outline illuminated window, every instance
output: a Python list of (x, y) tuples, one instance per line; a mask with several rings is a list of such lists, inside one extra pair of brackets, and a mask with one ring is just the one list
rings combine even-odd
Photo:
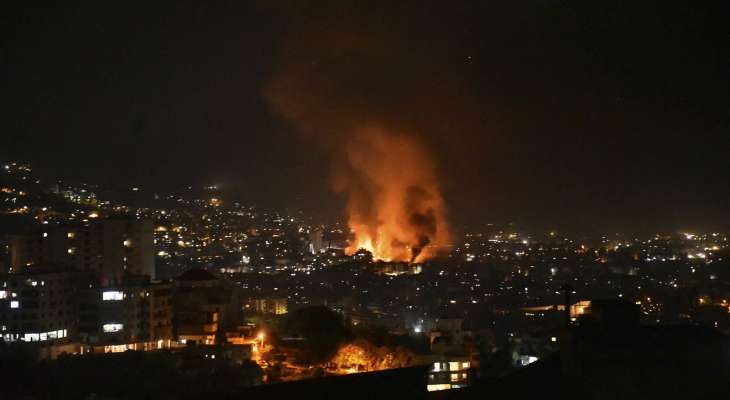
[(75, 254), (75, 248), (71, 247), (73, 248), (68, 248), (67, 252), (72, 255)]
[(116, 301), (123, 300), (125, 294), (121, 291), (105, 291), (102, 293), (102, 297), (103, 301)]
[(73, 232), (69, 232), (68, 231), (67, 236), (70, 239), (74, 239), (75, 237), (75, 233)]
[(107, 333), (111, 333), (118, 332), (122, 330), (123, 330), (123, 324), (117, 323), (108, 323), (103, 325), (103, 332)]
[(452, 373), (450, 376), (450, 378), (451, 382), (455, 382), (459, 380), (459, 374), (455, 373)]
[(458, 370), (459, 370), (459, 362), (449, 362), (449, 370), (453, 371)]
[(449, 384), (431, 384), (427, 385), (427, 391), (433, 391), (446, 390), (451, 389), (451, 385)]
[(468, 369), (470, 364), (468, 363), (470, 362), (462, 362), (462, 369)]
[(0, 299), (4, 299), (8, 297), (8, 292), (5, 290), (0, 290)]
[(34, 341), (39, 341), (40, 339), (40, 335), (37, 333), (27, 333), (20, 339), (23, 341), (29, 342)]
[(20, 308), (20, 306), (19, 301), (11, 301), (10, 304), (10, 308), (12, 309), (16, 309)]
[(126, 239), (125, 241), (124, 239), (123, 245), (126, 247), (131, 247), (132, 245), (132, 241), (130, 239)]
[(116, 353), (128, 351), (129, 347), (126, 343), (121, 345), (108, 345), (104, 347), (105, 354), (106, 353)]

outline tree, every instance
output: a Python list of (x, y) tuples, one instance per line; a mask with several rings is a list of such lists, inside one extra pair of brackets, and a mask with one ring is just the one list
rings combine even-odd
[(286, 334), (305, 338), (307, 342), (302, 351), (303, 361), (314, 364), (325, 362), (332, 358), (340, 346), (350, 335), (342, 317), (337, 313), (323, 306), (313, 306), (297, 310), (287, 315), (283, 329)]

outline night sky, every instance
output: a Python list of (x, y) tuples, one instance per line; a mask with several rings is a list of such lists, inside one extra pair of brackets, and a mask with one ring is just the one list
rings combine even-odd
[[(333, 219), (342, 216), (343, 199), (330, 189), (337, 150), (336, 123), (344, 114), (363, 116), (416, 136), (433, 157), (452, 224), (459, 230), (490, 222), (515, 222), (524, 227), (594, 233), (613, 230), (633, 232), (730, 227), (730, 2), (633, 2), (543, 1), (525, 2), (314, 2), (143, 2), (105, 2), (34, 8), (27, 2), (2, 6), (0, 67), (2, 90), (0, 159), (26, 161), (49, 174), (68, 179), (126, 186), (137, 185), (172, 189), (193, 184), (222, 183), (243, 199), (263, 206), (299, 208), (318, 217)], [(321, 117), (326, 132), (303, 132), (273, 108), (268, 94), (272, 83), (291, 70), (306, 71), (307, 81), (299, 86), (302, 101), (332, 105)]]

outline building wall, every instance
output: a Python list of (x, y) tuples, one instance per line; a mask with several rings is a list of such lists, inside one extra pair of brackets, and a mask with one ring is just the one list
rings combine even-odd
[(138, 284), (88, 289), (83, 293), (79, 308), (80, 336), (83, 342), (98, 346), (148, 342), (152, 342), (160, 340), (168, 340), (172, 338), (172, 292), (170, 284)]
[(77, 294), (78, 278), (74, 272), (48, 272), (42, 273), (9, 274), (0, 277), (0, 333), (5, 341), (11, 342), (18, 341), (48, 342), (49, 343), (66, 342), (75, 335), (77, 330), (76, 309), (75, 299)]
[(127, 218), (112, 218), (92, 222), (87, 225), (62, 226), (40, 232), (11, 236), (9, 241), (11, 265), (15, 271), (21, 272), (26, 268), (30, 268), (34, 265), (50, 263), (71, 266), (78, 270), (94, 272), (100, 280), (102, 285), (110, 285), (119, 284), (125, 275), (145, 275), (155, 279), (153, 221)]
[(254, 299), (250, 302), (253, 304), (254, 311), (258, 313), (273, 314), (279, 315), (287, 313), (287, 299), (283, 298), (267, 298), (265, 299)]

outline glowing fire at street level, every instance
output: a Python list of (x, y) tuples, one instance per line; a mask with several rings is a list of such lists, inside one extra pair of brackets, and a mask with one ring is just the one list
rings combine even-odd
[(373, 261), (380, 261), (389, 262), (393, 261), (414, 262), (420, 262), (425, 260), (427, 253), (423, 253), (423, 257), (415, 257), (412, 252), (409, 246), (392, 247), (386, 244), (390, 241), (384, 239), (384, 235), (380, 233), (375, 241), (367, 233), (363, 233), (364, 229), (358, 230), (353, 228), (352, 232), (355, 238), (351, 244), (347, 247), (345, 251), (347, 255), (352, 255), (361, 250), (365, 250), (372, 254)]

